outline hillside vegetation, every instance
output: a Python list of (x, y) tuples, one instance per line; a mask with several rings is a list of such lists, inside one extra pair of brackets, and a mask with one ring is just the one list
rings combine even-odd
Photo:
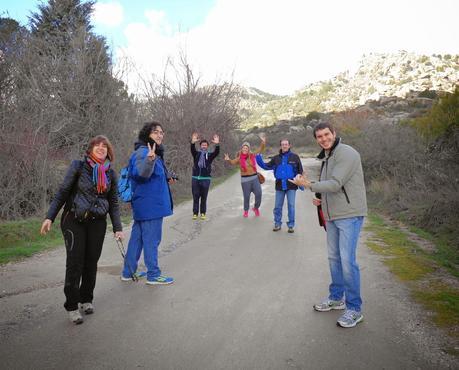
[[(312, 111), (323, 112), (341, 111), (355, 108), (365, 104), (368, 100), (377, 101), (384, 97), (408, 98), (414, 93), (431, 90), (453, 92), (455, 86), (459, 81), (459, 55), (435, 55), (427, 56), (401, 51), (393, 54), (370, 54), (362, 58), (355, 72), (346, 71), (327, 81), (316, 82), (309, 85), (290, 96), (278, 97), (265, 93), (259, 92), (255, 95), (248, 90), (245, 98), (241, 105), (243, 116), (242, 128), (247, 129), (255, 126), (262, 127), (270, 126), (281, 120), (290, 120), (296, 117), (305, 117)], [(250, 114), (247, 113), (246, 107), (250, 107)]]

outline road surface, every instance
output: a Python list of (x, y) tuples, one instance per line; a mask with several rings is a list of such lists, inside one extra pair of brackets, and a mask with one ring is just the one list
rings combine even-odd
[[(336, 326), (336, 320), (342, 311), (323, 313), (314, 312), (311, 305), (326, 297), (329, 278), (324, 231), (319, 227), (309, 191), (297, 193), (295, 234), (288, 234), (284, 223), (281, 232), (272, 232), (272, 212), (274, 197), (274, 183), (272, 174), (265, 172), (267, 180), (263, 187), (262, 217), (242, 218), (242, 194), (238, 174), (211, 190), (209, 197), (208, 221), (191, 221), (191, 202), (180, 205), (165, 223), (160, 262), (163, 273), (175, 278), (175, 284), (168, 286), (146, 286), (143, 280), (138, 283), (120, 281), (121, 259), (112, 237), (108, 233), (100, 262), (94, 302), (96, 311), (77, 326), (70, 323), (63, 308), (64, 247), (43, 253), (21, 262), (0, 267), (0, 369), (7, 369), (359, 369), (423, 369), (454, 368), (457, 363), (440, 350), (440, 332), (428, 325), (421, 310), (410, 301), (408, 292), (389, 274), (378, 256), (369, 251), (363, 243), (359, 246), (358, 259), (361, 267), (364, 322), (352, 329), (343, 329)], [(304, 162), (308, 169), (317, 168), (313, 160)]]

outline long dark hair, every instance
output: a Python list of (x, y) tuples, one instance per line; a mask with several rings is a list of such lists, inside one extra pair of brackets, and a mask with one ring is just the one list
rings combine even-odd
[(159, 127), (163, 130), (164, 130), (162, 125), (158, 122), (156, 121), (152, 121), (144, 124), (144, 125), (140, 131), (138, 137), (139, 141), (141, 141), (145, 143), (147, 143), (151, 141), (150, 136), (151, 132)]

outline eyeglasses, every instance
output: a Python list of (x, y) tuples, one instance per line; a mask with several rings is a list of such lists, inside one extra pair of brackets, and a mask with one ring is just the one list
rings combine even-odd
[(164, 136), (165, 134), (165, 132), (160, 130), (155, 130), (151, 131), (151, 133), (161, 136)]

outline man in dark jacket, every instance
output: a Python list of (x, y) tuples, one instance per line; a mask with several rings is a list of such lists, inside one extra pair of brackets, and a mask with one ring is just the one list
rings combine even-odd
[(162, 144), (164, 133), (161, 123), (156, 122), (150, 122), (145, 124), (139, 134), (139, 140), (135, 145), (135, 150), (131, 157), (129, 162), (132, 190), (132, 199), (131, 203), (134, 221), (128, 246), (124, 267), (121, 278), (122, 281), (131, 281), (130, 271), (136, 272), (140, 256), (143, 249), (145, 264), (147, 268), (147, 284), (151, 285), (164, 284), (170, 284), (175, 280), (170, 277), (162, 276), (158, 263), (158, 250), (162, 237), (162, 230), (163, 218), (172, 215), (172, 199), (169, 184), (175, 181), (170, 177), (165, 165), (163, 157), (164, 150)]
[(211, 181), (212, 162), (219, 155), (219, 135), (214, 135), (211, 143), (215, 144), (215, 148), (211, 153), (209, 150), (209, 144), (207, 140), (203, 139), (200, 142), (200, 151), (197, 151), (195, 145), (199, 138), (197, 133), (193, 133), (191, 139), (191, 153), (193, 158), (192, 183), (193, 205), (193, 218), (195, 221), (198, 217), (198, 211), (200, 211), (200, 216), (201, 220), (205, 220), (206, 218), (207, 198)]
[(285, 197), (287, 197), (288, 211), (288, 218), (287, 225), (289, 233), (293, 233), (295, 224), (295, 199), (298, 186), (288, 181), (290, 179), (294, 179), (296, 175), (304, 173), (299, 156), (291, 151), (291, 146), (288, 139), (282, 139), (280, 142), (280, 147), (279, 154), (275, 156), (267, 163), (264, 162), (261, 155), (257, 155), (257, 162), (260, 167), (266, 170), (273, 170), (276, 181), (275, 186), (276, 191), (275, 196), (275, 206), (273, 211), (274, 217), (274, 226), (273, 231), (278, 231), (281, 229), (282, 221), (282, 210)]

